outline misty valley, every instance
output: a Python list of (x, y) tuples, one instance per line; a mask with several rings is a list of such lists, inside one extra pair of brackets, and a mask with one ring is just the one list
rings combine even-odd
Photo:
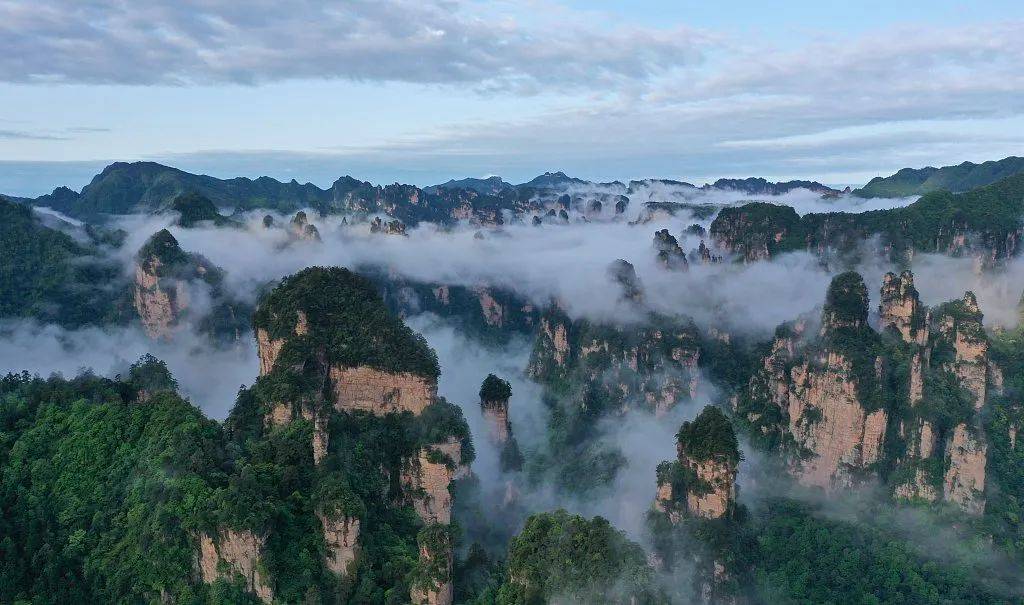
[(555, 604), (871, 604), (1024, 603), (1024, 362), (1024, 158), (900, 171), (853, 189), (804, 180), (722, 179), (703, 185), (663, 179), (595, 182), (552, 171), (517, 185), (492, 175), (430, 186), (380, 185), (345, 175), (326, 188), (266, 177), (221, 179), (151, 162), (111, 163), (81, 189), (62, 187), (40, 197), (0, 197), (0, 603), (320, 604), (513, 605)]

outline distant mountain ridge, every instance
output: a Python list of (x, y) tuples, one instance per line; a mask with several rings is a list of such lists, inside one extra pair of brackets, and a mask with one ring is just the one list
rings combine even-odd
[(757, 202), (722, 209), (711, 224), (709, 232), (714, 240), (727, 251), (739, 253), (748, 261), (770, 258), (781, 252), (804, 250), (824, 254), (831, 250), (850, 251), (875, 235), (892, 260), (908, 259), (915, 251), (938, 253), (954, 256), (974, 255), (983, 265), (992, 265), (1020, 254), (1024, 231), (1024, 171), (985, 186), (961, 193), (939, 190), (925, 194), (908, 206), (862, 212), (810, 213), (800, 216), (789, 206)]
[[(498, 177), (456, 179), (424, 188), (406, 184), (378, 185), (349, 176), (340, 177), (325, 190), (311, 183), (283, 182), (270, 177), (225, 179), (188, 172), (154, 162), (114, 162), (102, 170), (79, 193), (63, 185), (48, 194), (32, 199), (0, 195), (4, 199), (50, 208), (79, 219), (97, 219), (105, 215), (155, 212), (173, 209), (174, 199), (193, 192), (211, 200), (220, 213), (260, 209), (290, 213), (302, 208), (312, 208), (321, 213), (384, 213), (411, 225), (421, 222), (449, 223), (465, 219), (484, 224), (500, 223), (502, 214), (547, 213), (555, 203), (567, 209), (570, 205), (590, 211), (613, 204), (620, 211), (630, 202), (624, 197), (641, 191), (650, 191), (652, 201), (673, 201), (663, 196), (689, 197), (687, 190), (737, 192), (754, 197), (784, 195), (797, 190), (806, 190), (831, 199), (850, 192), (807, 180), (773, 182), (763, 178), (721, 179), (699, 186), (682, 181), (664, 179), (594, 182), (570, 176), (561, 171), (547, 172), (521, 184), (512, 184)], [(993, 183), (1002, 178), (1024, 172), (1024, 158), (1012, 157), (979, 164), (968, 163), (940, 168), (904, 169), (889, 177), (878, 177), (852, 193), (861, 197), (900, 197), (944, 189), (957, 193)]]
[(900, 197), (925, 194), (930, 192), (944, 189), (954, 193), (960, 193), (991, 184), (1008, 177), (1024, 172), (1024, 157), (1011, 156), (1001, 160), (984, 162), (980, 164), (965, 162), (955, 166), (927, 167), (919, 169), (905, 168), (888, 177), (875, 177), (862, 188), (854, 190), (853, 194), (864, 198), (887, 197)]
[(797, 180), (776, 183), (770, 182), (763, 178), (747, 178), (745, 179), (720, 179), (711, 185), (705, 185), (703, 189), (733, 190), (740, 191), (753, 195), (782, 195), (798, 189), (805, 189), (826, 196), (837, 196), (844, 192), (815, 181)]
[(425, 190), (432, 192), (441, 189), (461, 189), (473, 191), (481, 194), (496, 195), (506, 192), (514, 188), (513, 185), (505, 181), (500, 176), (491, 176), (486, 178), (476, 178), (452, 179), (444, 183), (425, 188)]
[(403, 184), (377, 185), (348, 176), (340, 177), (327, 189), (294, 180), (283, 182), (270, 177), (222, 179), (188, 172), (154, 162), (115, 162), (106, 167), (79, 192), (63, 186), (35, 199), (8, 198), (18, 202), (47, 207), (79, 219), (95, 219), (107, 215), (155, 212), (174, 209), (174, 201), (184, 195), (197, 194), (210, 200), (219, 212), (226, 212), (262, 209), (290, 212), (310, 207), (324, 214), (343, 212), (384, 213), (411, 225), (421, 222), (449, 223), (460, 220), (469, 220), (485, 224), (500, 223), (502, 213), (547, 212), (555, 202), (565, 208), (575, 203), (590, 213), (611, 203), (620, 213), (628, 202), (623, 196), (643, 184), (699, 189), (739, 191), (751, 195), (777, 195), (802, 187), (827, 196), (839, 195), (839, 191), (811, 181), (770, 182), (762, 178), (725, 179), (697, 188), (685, 182), (653, 179), (629, 182), (593, 182), (569, 176), (560, 171), (545, 173), (517, 186), (498, 177), (454, 179), (442, 184), (424, 188)]

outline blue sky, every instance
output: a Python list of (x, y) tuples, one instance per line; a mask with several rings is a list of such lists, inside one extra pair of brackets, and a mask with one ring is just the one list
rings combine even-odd
[(0, 192), (34, 196), (63, 184), (78, 189), (108, 161), (148, 159), (218, 176), (267, 175), (326, 185), (343, 173), (378, 182), (437, 183), (453, 177), (499, 174), (515, 182), (552, 169), (601, 180), (655, 176), (701, 182), (721, 177), (809, 178), (831, 183), (858, 183), (905, 166), (937, 165), (1024, 155), (1024, 2), (691, 2), (603, 0), (366, 0), (282, 3), (259, 0), (244, 4), (195, 0), (114, 3), (97, 0), (10, 0), (0, 4)]

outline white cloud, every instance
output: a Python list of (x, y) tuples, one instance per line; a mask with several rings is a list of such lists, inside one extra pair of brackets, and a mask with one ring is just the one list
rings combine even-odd
[(0, 3), (0, 79), (11, 82), (69, 82), (134, 84), (254, 83), (301, 78), (461, 84), (488, 89), (595, 88), (621, 81), (641, 81), (666, 70), (690, 64), (698, 58), (694, 33), (687, 30), (621, 27), (610, 30), (581, 17), (548, 21), (527, 18), (512, 5), (451, 0), (374, 0), (278, 2), (263, 0), (241, 3), (226, 1), (160, 0), (143, 3), (65, 0), (46, 2), (15, 0)]

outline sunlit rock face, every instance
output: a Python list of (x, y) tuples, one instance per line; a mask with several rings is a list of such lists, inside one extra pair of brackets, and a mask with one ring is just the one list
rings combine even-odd
[[(831, 490), (851, 486), (858, 476), (879, 460), (883, 453), (888, 414), (871, 397), (876, 385), (884, 379), (884, 365), (870, 350), (877, 336), (867, 325), (867, 290), (858, 274), (843, 274), (834, 279), (827, 294), (818, 336), (808, 335), (804, 323), (778, 330), (769, 354), (763, 360), (762, 370), (751, 382), (747, 399), (759, 401), (765, 410), (772, 410), (783, 422), (763, 430), (775, 431), (796, 448), (790, 457), (790, 469), (801, 483)], [(748, 411), (748, 420), (757, 422), (765, 412)]]
[(737, 401), (737, 410), (752, 427), (786, 454), (793, 476), (802, 484), (836, 490), (885, 475), (895, 498), (904, 500), (947, 501), (974, 515), (983, 512), (986, 475), (987, 440), (981, 422), (988, 398), (1001, 387), (1000, 370), (990, 359), (988, 338), (983, 330), (981, 313), (973, 293), (928, 310), (920, 303), (911, 273), (885, 275), (880, 289), (879, 334), (867, 326), (867, 293), (858, 275), (838, 275), (828, 292), (818, 333), (808, 333), (806, 321), (780, 327), (760, 369)]
[(171, 340), (186, 324), (219, 342), (238, 342), (248, 328), (249, 305), (233, 298), (223, 286), (224, 272), (200, 255), (184, 251), (171, 233), (165, 229), (153, 235), (138, 251), (134, 260), (134, 280), (132, 286), (132, 303), (148, 336), (154, 339)]
[(183, 314), (189, 308), (188, 280), (205, 274), (210, 268), (184, 252), (174, 237), (165, 229), (150, 238), (136, 256), (134, 268), (133, 303), (147, 334), (152, 338), (166, 339), (171, 337)]
[(905, 271), (898, 275), (890, 272), (884, 276), (881, 291), (881, 300), (879, 308), (880, 329), (893, 328), (898, 332), (905, 342), (926, 345), (928, 338), (928, 322), (927, 311), (920, 302), (918, 292), (914, 286), (913, 275), (910, 271)]
[(666, 515), (675, 524), (688, 517), (716, 519), (731, 515), (735, 508), (736, 498), (736, 479), (738, 470), (739, 454), (736, 436), (731, 423), (719, 409), (708, 406), (695, 420), (683, 423), (677, 435), (677, 460), (660, 464), (657, 475), (658, 483), (655, 510)]
[[(437, 396), (438, 361), (424, 341), (388, 312), (372, 283), (343, 269), (311, 268), (287, 279), (262, 300), (253, 321), (260, 362), (260, 378), (254, 388), (264, 432), (285, 431), (299, 421), (311, 437), (312, 464), (326, 475), (336, 471), (337, 440), (353, 439), (345, 424), (388, 425), (396, 442), (375, 444), (383, 448), (402, 448), (385, 455), (380, 471), (384, 483), (392, 485), (377, 507), (411, 507), (426, 526), (446, 528), (452, 517), (452, 482), (468, 474), (470, 457), (462, 447), (468, 443), (468, 428), (458, 409)], [(350, 497), (333, 506), (320, 506), (315, 513), (324, 537), (323, 567), (342, 578), (347, 575), (365, 551), (361, 542), (374, 527)], [(435, 540), (421, 549), (419, 567), (434, 569), (434, 582), (411, 587), (414, 602), (451, 604), (451, 540)]]
[(199, 535), (199, 548), (197, 566), (204, 582), (212, 583), (219, 579), (224, 579), (230, 582), (236, 574), (241, 575), (246, 589), (253, 593), (264, 603), (271, 603), (273, 599), (273, 592), (264, 573), (260, 562), (265, 540), (249, 531), (237, 531), (223, 528), (214, 538), (204, 533)]

